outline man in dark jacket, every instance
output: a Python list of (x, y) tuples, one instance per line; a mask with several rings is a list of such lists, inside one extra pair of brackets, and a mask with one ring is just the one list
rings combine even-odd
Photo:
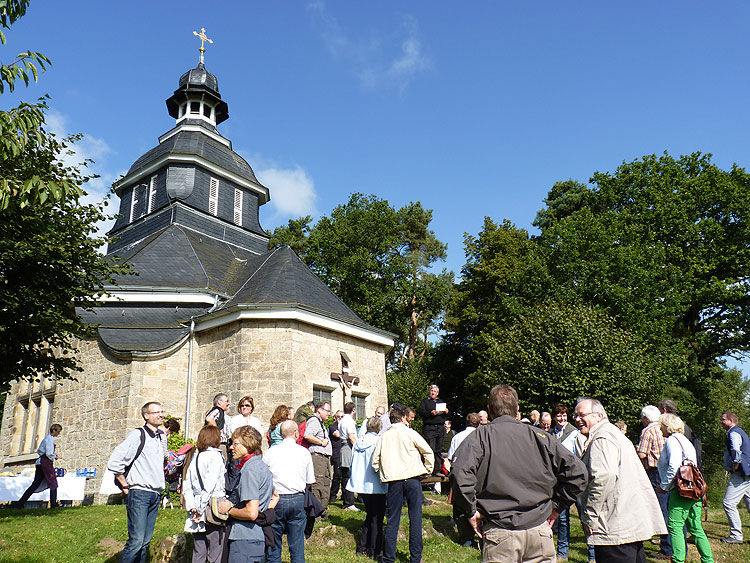
[(552, 562), (556, 558), (551, 526), (561, 511), (567, 509), (586, 486), (587, 474), (585, 466), (552, 435), (516, 420), (518, 412), (518, 395), (511, 386), (499, 385), (491, 389), (488, 408), (492, 423), (480, 427), (466, 438), (458, 449), (451, 476), (455, 504), (466, 514), (477, 535), (484, 538), (481, 561), (525, 561)]
[[(431, 385), (429, 391), (429, 396), (423, 399), (418, 408), (418, 414), (423, 418), (423, 429), (422, 434), (432, 450), (434, 454), (435, 459), (439, 461), (445, 435), (445, 429), (444, 424), (449, 411), (443, 401), (438, 398), (439, 393), (439, 389), (437, 385)], [(436, 462), (433, 471), (433, 475), (438, 475), (440, 468), (440, 464)]]

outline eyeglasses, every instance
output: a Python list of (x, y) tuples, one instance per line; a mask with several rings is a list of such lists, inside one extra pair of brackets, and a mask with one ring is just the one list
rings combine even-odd
[(593, 412), (592, 410), (592, 412), (584, 413), (574, 413), (573, 418), (580, 419), (584, 418), (589, 415), (594, 413)]
[(252, 405), (248, 404), (244, 404), (240, 405), (240, 408), (252, 408)]
[(164, 414), (164, 413), (163, 409), (162, 411), (151, 411), (146, 414), (152, 415), (155, 414)]

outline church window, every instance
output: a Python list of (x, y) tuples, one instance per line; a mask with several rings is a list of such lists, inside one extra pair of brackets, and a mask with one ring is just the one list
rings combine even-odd
[(351, 398), (355, 405), (356, 413), (357, 418), (362, 418), (366, 416), (366, 396), (353, 393)]
[(16, 396), (16, 403), (13, 416), (13, 436), (11, 441), (10, 456), (33, 454), (42, 438), (46, 435), (52, 422), (52, 412), (54, 404), (55, 383), (53, 379), (43, 379), (39, 381), (24, 381), (20, 383), (19, 391)]
[(151, 213), (154, 203), (156, 191), (156, 182), (157, 176), (155, 175), (151, 177), (149, 186), (148, 201), (147, 213)]
[(235, 188), (234, 197), (234, 223), (239, 226), (242, 226), (242, 210), (243, 194), (242, 190)]
[(313, 395), (312, 399), (315, 404), (317, 404), (320, 402), (326, 402), (331, 403), (332, 399), (332, 390), (315, 386), (313, 388)]
[(211, 116), (211, 109), (212, 109), (209, 105), (205, 104), (203, 106), (203, 115), (208, 118), (212, 117)]
[(194, 101), (190, 103), (190, 113), (193, 114), (200, 114), (200, 102)]
[(183, 117), (185, 113), (186, 106), (185, 104), (181, 104), (179, 107), (178, 113), (178, 117)]
[(216, 216), (218, 211), (218, 203), (219, 181), (215, 178), (210, 178), (209, 201), (209, 213)]

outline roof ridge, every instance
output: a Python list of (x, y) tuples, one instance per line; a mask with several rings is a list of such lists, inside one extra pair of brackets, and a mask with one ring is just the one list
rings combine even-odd
[[(137, 246), (140, 242), (147, 241), (134, 252), (126, 257), (121, 258), (129, 263), (135, 256), (139, 254), (158, 239), (163, 233), (171, 227), (177, 225), (173, 224), (169, 224), (152, 233), (138, 241), (133, 243), (133, 247)], [(113, 252), (118, 252), (125, 249), (119, 249)]]
[(234, 293), (228, 301), (230, 301), (236, 297), (237, 295), (248, 283), (274, 254), (282, 247), (278, 247), (269, 252), (266, 257), (263, 261), (247, 279), (243, 283)]
[(210, 279), (206, 270), (200, 258), (197, 253), (189, 236), (182, 230), (182, 226), (175, 224), (174, 226), (180, 230), (185, 238), (189, 246), (205, 277), (205, 288), (209, 288), (210, 284)]

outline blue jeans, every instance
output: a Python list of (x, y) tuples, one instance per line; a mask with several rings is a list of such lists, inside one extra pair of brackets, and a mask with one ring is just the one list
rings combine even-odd
[(126, 503), (128, 538), (120, 558), (120, 563), (139, 563), (147, 561), (149, 544), (152, 538), (161, 497), (158, 493), (154, 492), (136, 489), (131, 489), (125, 498)]
[[(587, 545), (588, 549), (588, 557), (590, 562), (595, 560), (595, 550), (593, 545)], [(580, 515), (582, 512), (582, 506), (580, 500), (576, 500), (576, 506), (578, 511), (579, 517), (580, 519)], [(568, 508), (568, 516), (570, 512)], [(569, 523), (569, 518), (568, 521)]]
[(567, 558), (568, 554), (570, 539), (570, 513), (568, 508), (560, 513), (558, 520), (558, 531), (557, 554), (557, 558)]
[(388, 482), (387, 502), (387, 520), (384, 537), (383, 554), (383, 563), (394, 563), (396, 558), (396, 547), (403, 500), (406, 499), (409, 516), (409, 547), (411, 563), (420, 563), (423, 549), (422, 530), (422, 507), (423, 495), (420, 480), (416, 477), (404, 480)]
[(266, 554), (268, 563), (281, 563), (282, 535), (286, 534), (289, 547), (291, 563), (305, 563), (304, 544), (304, 533), (307, 517), (304, 507), (304, 492), (286, 495), (280, 495), (280, 499), (275, 508), (276, 520), (271, 526), (274, 534), (275, 544), (274, 548), (268, 548)]
[[(668, 510), (669, 492), (663, 493), (656, 493), (657, 498), (663, 515), (664, 521), (668, 522)], [(671, 557), (673, 553), (672, 550), (671, 539), (669, 534), (660, 535), (660, 552)], [(656, 468), (648, 468), (647, 474), (655, 492), (660, 483), (660, 477)]]

